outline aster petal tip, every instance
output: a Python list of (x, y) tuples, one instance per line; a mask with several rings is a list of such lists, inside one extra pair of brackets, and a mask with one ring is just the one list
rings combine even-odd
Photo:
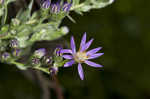
[(94, 54), (102, 49), (102, 47), (97, 47), (99, 48), (95, 48), (87, 52), (87, 55), (91, 55)]
[(85, 45), (83, 50), (87, 50), (90, 46), (92, 43), (94, 39), (92, 38), (91, 40), (86, 43), (86, 45)]
[(81, 44), (85, 44), (86, 42), (86, 34), (85, 32), (82, 38), (81, 43)]
[(83, 36), (85, 39), (87, 34), (86, 33), (86, 31)]
[(94, 59), (99, 57), (103, 55), (105, 53), (97, 53), (92, 55), (87, 59)]
[(81, 40), (80, 46), (80, 50), (83, 51), (85, 47), (86, 43), (86, 34), (85, 32)]
[(85, 79), (84, 78), (84, 74), (83, 69), (81, 64), (79, 62), (78, 67), (78, 72), (81, 80)]
[(71, 40), (71, 45), (70, 45), (73, 53), (76, 53), (76, 48), (74, 38), (72, 35)]

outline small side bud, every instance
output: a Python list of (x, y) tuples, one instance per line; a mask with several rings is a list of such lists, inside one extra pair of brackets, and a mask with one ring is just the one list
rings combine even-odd
[(60, 8), (61, 8), (59, 4), (60, 3), (55, 3), (57, 4), (52, 4), (51, 7), (51, 12), (56, 14), (60, 12)]
[(48, 65), (52, 65), (53, 61), (52, 57), (50, 56), (44, 56), (42, 60), (43, 63), (48, 66)]
[(46, 52), (45, 48), (41, 48), (39, 49), (34, 52), (34, 56), (38, 58), (42, 58), (46, 53)]
[(18, 57), (20, 56), (21, 52), (21, 50), (19, 49), (14, 49), (12, 52), (13, 56)]
[(39, 65), (40, 63), (40, 59), (38, 58), (33, 58), (32, 61), (32, 65)]
[(41, 6), (43, 7), (41, 8), (48, 9), (49, 8), (51, 3), (50, 0), (47, 0), (43, 2)]
[(20, 20), (16, 19), (12, 19), (12, 25), (14, 26), (18, 26), (20, 24)]
[(51, 75), (56, 75), (57, 74), (59, 69), (57, 68), (59, 67), (51, 67), (49, 70)]
[(17, 48), (19, 44), (18, 45), (18, 40), (16, 39), (14, 39), (10, 41), (10, 47), (13, 48)]
[(69, 12), (72, 5), (72, 3), (66, 3), (68, 2), (64, 3), (63, 7), (62, 8), (63, 11), (65, 12)]
[(4, 60), (5, 61), (9, 59), (10, 58), (10, 54), (8, 52), (4, 52), (4, 54), (3, 52), (1, 56), (2, 60)]
[(56, 48), (54, 52), (55, 55), (58, 56), (62, 56), (61, 49), (62, 51), (62, 47), (60, 46)]

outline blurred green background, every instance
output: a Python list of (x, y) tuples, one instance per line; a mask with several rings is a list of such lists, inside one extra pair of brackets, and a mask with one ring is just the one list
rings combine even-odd
[[(62, 25), (67, 25), (70, 29), (70, 33), (63, 38), (67, 38), (68, 42), (69, 42), (71, 34), (75, 36), (76, 44), (80, 45), (79, 44), (82, 36), (84, 32), (87, 32), (87, 39), (94, 38), (94, 41), (91, 48), (101, 46), (104, 48), (100, 51), (105, 53), (102, 57), (94, 61), (105, 66), (102, 69), (94, 68), (84, 65), (83, 66), (85, 74), (85, 80), (81, 81), (78, 75), (77, 68), (77, 64), (69, 68), (61, 68), (58, 74), (58, 78), (62, 87), (65, 99), (150, 99), (150, 77), (149, 79), (150, 71), (149, 59), (150, 53), (150, 24), (149, 20), (150, 14), (149, 12), (150, 8), (150, 0), (116, 0), (113, 4), (102, 9), (92, 10), (88, 13), (84, 13), (84, 17), (72, 12), (71, 15), (76, 21), (76, 24), (72, 23), (68, 18), (65, 18)], [(31, 75), (26, 71), (22, 72), (12, 65), (0, 64), (0, 99), (41, 99), (42, 91), (40, 88), (40, 84), (36, 78), (33, 81), (29, 79)], [(51, 94), (52, 99), (56, 99), (54, 91), (50, 91), (54, 94)], [(48, 78), (47, 74), (43, 75)]]

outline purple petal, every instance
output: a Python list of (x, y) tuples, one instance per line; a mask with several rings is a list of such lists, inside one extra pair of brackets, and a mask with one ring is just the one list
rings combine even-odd
[(62, 57), (66, 59), (73, 59), (73, 56), (71, 55), (63, 55)]
[(82, 79), (83, 81), (84, 77), (83, 69), (80, 63), (78, 65), (78, 73), (80, 77), (81, 81)]
[(84, 45), (81, 51), (84, 51), (88, 49), (92, 43), (94, 39), (91, 39), (91, 40), (87, 42), (85, 46)]
[(83, 36), (80, 44), (80, 45), (81, 50), (83, 46), (84, 46), (86, 42), (86, 31)]
[(60, 53), (71, 53), (72, 55), (72, 50), (68, 49), (62, 49)]
[(75, 65), (75, 61), (73, 60), (70, 61), (65, 63), (64, 66), (65, 67), (69, 67), (73, 65), (74, 63)]
[(103, 55), (105, 53), (97, 53), (92, 55), (87, 59), (94, 59), (99, 57)]
[(76, 48), (74, 38), (72, 35), (71, 40), (71, 47), (73, 54), (76, 53)]
[(102, 49), (102, 47), (98, 47), (98, 48), (93, 49), (87, 52), (87, 55), (91, 55), (96, 53), (97, 52)]
[(95, 62), (87, 61), (86, 59), (85, 63), (90, 66), (95, 67), (104, 67), (102, 65), (94, 63)]

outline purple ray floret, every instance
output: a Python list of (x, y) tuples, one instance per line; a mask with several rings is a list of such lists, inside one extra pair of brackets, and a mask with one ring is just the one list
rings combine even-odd
[(76, 48), (75, 43), (73, 35), (71, 38), (71, 48), (73, 53), (76, 53)]
[(78, 51), (76, 51), (76, 48), (74, 38), (72, 35), (71, 40), (71, 49), (63, 49), (62, 48), (61, 53), (63, 53), (63, 58), (68, 59), (66, 60), (71, 60), (67, 62), (64, 64), (64, 67), (69, 67), (76, 63), (78, 63), (78, 73), (80, 77), (81, 80), (85, 79), (84, 78), (84, 72), (81, 64), (84, 63), (92, 67), (103, 67), (102, 65), (95, 63), (91, 61), (88, 60), (93, 59), (94, 59), (99, 57), (103, 55), (105, 53), (96, 53), (100, 50), (101, 50), (102, 47), (95, 48), (89, 51), (86, 50), (90, 47), (90, 46), (92, 43), (94, 39), (92, 39), (86, 43), (86, 33), (85, 33), (82, 38), (80, 45), (80, 47)]
[(85, 33), (82, 38), (80, 45), (80, 47), (81, 49), (83, 45), (84, 46), (86, 42), (86, 33)]

